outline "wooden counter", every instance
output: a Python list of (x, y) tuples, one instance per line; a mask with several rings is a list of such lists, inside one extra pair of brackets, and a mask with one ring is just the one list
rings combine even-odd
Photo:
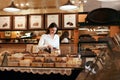
[[(11, 75), (7, 75), (12, 77), (9, 78), (13, 78), (12, 79), (17, 76), (17, 78), (19, 74), (20, 75), (26, 74), (24, 75), (25, 77), (29, 75), (34, 75), (29, 77), (33, 78), (33, 76), (38, 76), (39, 73), (39, 78), (42, 80), (53, 80), (51, 79), (57, 80), (61, 80), (65, 79), (67, 80), (71, 80), (71, 77), (74, 78), (73, 80), (75, 80), (75, 79), (79, 73), (81, 72), (82, 69), (83, 71), (83, 67), (81, 65), (77, 66), (69, 67), (70, 66), (66, 67), (68, 66), (64, 67), (54, 67), (56, 66), (52, 67), (47, 67), (31, 66), (13, 66), (15, 65), (11, 66), (8, 66), (8, 58), (6, 58), (10, 55), (7, 53), (0, 55), (4, 57), (3, 58), (0, 68), (0, 73), (5, 76), (5, 75), (7, 76), (6, 74), (10, 74)], [(46, 76), (46, 79), (42, 79), (42, 78)], [(20, 78), (18, 79), (16, 80), (18, 80), (22, 79)], [(35, 80), (33, 79), (28, 79), (31, 80)], [(70, 60), (72, 59), (71, 57)], [(5, 78), (7, 78), (6, 76)]]

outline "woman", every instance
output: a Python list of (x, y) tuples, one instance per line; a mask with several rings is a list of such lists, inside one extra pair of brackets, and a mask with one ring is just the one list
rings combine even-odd
[(57, 49), (61, 48), (58, 46), (60, 45), (59, 40), (59, 36), (57, 34), (58, 28), (56, 24), (57, 23), (51, 23), (48, 28), (46, 34), (43, 34), (40, 39), (38, 44), (38, 48), (41, 49), (50, 50)]

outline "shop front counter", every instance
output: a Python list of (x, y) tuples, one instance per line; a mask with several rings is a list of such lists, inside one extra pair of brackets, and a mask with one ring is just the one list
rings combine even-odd
[(82, 60), (76, 55), (68, 55), (70, 56), (66, 55), (67, 56), (60, 55), (56, 55), (58, 56), (51, 54), (38, 54), (21, 53), (17, 53), (19, 52), (12, 54), (7, 53), (1, 54), (0, 59), (1, 59), (0, 62), (1, 64), (0, 69), (0, 73), (3, 75), (0, 75), (0, 77), (2, 77), (6, 79), (10, 79), (11, 80), (11, 79), (24, 80), (72, 80), (70, 79), (75, 80), (78, 75), (83, 69), (82, 64)]

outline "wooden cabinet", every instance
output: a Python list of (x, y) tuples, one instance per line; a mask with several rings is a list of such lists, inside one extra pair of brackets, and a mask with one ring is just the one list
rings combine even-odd
[(80, 54), (85, 66), (85, 68), (86, 68), (89, 62), (93, 62), (93, 63), (98, 65), (100, 70), (101, 69), (102, 69), (105, 64), (106, 61), (111, 58), (112, 60), (112, 53), (113, 55), (112, 50), (110, 47), (108, 42), (104, 41), (91, 41), (89, 42), (80, 42), (78, 43), (79, 53)]
[(108, 46), (108, 42), (106, 41), (85, 41), (87, 42), (83, 41), (85, 42), (79, 42), (78, 44), (79, 52), (84, 51), (88, 51), (86, 50), (91, 51), (89, 50), (94, 51), (95, 51), (96, 55), (97, 54), (99, 53), (96, 51), (103, 49), (108, 49), (109, 47)]
[(82, 23), (86, 21), (85, 20), (87, 16), (87, 12), (85, 13), (79, 13), (78, 16), (78, 22)]

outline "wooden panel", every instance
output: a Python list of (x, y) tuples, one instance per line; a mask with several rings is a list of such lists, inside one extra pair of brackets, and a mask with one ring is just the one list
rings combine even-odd
[(75, 49), (74, 44), (62, 44), (60, 45), (61, 53), (62, 54), (66, 54), (64, 55), (70, 54), (74, 54), (75, 53), (74, 50)]
[(86, 19), (87, 14), (79, 14), (78, 17), (78, 22), (85, 22), (85, 17)]
[(114, 33), (119, 33), (120, 31), (120, 30), (119, 26), (111, 26), (110, 29), (110, 36), (112, 37), (116, 34)]

